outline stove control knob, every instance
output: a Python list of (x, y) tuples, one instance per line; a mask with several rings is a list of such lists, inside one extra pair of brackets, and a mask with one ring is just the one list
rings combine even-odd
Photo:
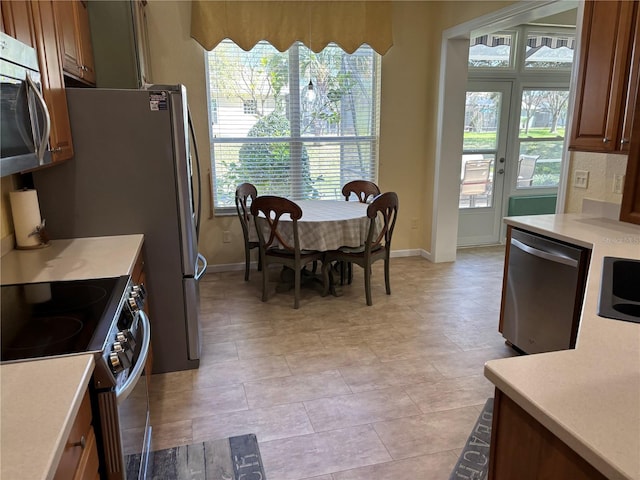
[(138, 311), (139, 310), (139, 306), (138, 303), (135, 298), (131, 295), (128, 300), (129, 305), (131, 309), (132, 309), (134, 313)]
[(120, 331), (116, 333), (116, 341), (120, 343), (121, 344), (126, 344), (128, 341), (128, 339), (124, 331)]
[(123, 352), (128, 349), (128, 345), (127, 344), (122, 342), (116, 341), (113, 345), (113, 351), (116, 352)]
[(110, 352), (109, 358), (111, 366), (112, 371), (116, 374), (121, 372), (124, 370), (124, 366), (120, 363), (120, 358), (116, 352), (112, 352), (111, 354)]
[(133, 288), (133, 294), (137, 295), (143, 301), (146, 295), (146, 291), (142, 283), (139, 285), (134, 285)]

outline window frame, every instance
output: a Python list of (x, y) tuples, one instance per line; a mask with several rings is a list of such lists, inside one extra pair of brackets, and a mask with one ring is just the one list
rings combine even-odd
[[(213, 98), (210, 80), (209, 52), (204, 51), (205, 71), (205, 80), (207, 100), (208, 127), (210, 144), (211, 176), (211, 192), (214, 211), (215, 215), (236, 215), (235, 205), (219, 205), (216, 198), (216, 159), (214, 150), (216, 145), (228, 143), (288, 143), (290, 146), (294, 144), (329, 144), (346, 145), (350, 143), (357, 143), (366, 142), (371, 144), (371, 159), (368, 163), (373, 175), (367, 179), (377, 182), (379, 162), (380, 116), (380, 108), (381, 90), (380, 86), (381, 70), (381, 56), (372, 49), (373, 62), (371, 82), (372, 86), (371, 120), (372, 135), (364, 135), (320, 136), (310, 136), (306, 135), (282, 137), (215, 137), (211, 121), (216, 120), (216, 125), (221, 125), (218, 111), (212, 112), (211, 107)], [(340, 48), (339, 45), (329, 44), (328, 46)], [(243, 101), (243, 113), (247, 102)], [(297, 46), (304, 46), (300, 41)], [(302, 183), (301, 177), (297, 183)], [(343, 170), (338, 173), (342, 176)], [(288, 110), (286, 116), (290, 116)], [(286, 49), (283, 53), (289, 52)], [(219, 109), (219, 104), (215, 106)]]

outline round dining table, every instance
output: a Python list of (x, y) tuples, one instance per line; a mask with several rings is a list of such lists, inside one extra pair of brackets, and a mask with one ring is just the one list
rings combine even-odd
[[(370, 223), (367, 213), (368, 204), (350, 201), (326, 200), (301, 200), (296, 202), (302, 210), (302, 216), (298, 221), (298, 233), (301, 250), (326, 251), (335, 250), (342, 247), (357, 247), (364, 244), (367, 236)], [(280, 218), (279, 231), (285, 241), (293, 246), (293, 224), (289, 216), (285, 214)], [(257, 233), (252, 229), (250, 236), (257, 241)]]

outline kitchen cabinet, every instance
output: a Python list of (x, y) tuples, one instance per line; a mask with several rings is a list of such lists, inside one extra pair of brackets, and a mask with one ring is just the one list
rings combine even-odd
[(69, 1), (64, 1), (54, 1), (54, 8), (57, 27), (59, 31), (59, 46), (61, 54), (64, 72), (74, 79), (91, 85), (95, 85), (96, 78), (89, 20), (88, 1), (75, 0)]
[[(620, 220), (626, 222), (640, 224), (640, 120), (634, 123), (632, 131), (630, 150), (628, 157), (624, 188), (620, 211)], [(635, 110), (640, 112), (640, 96), (636, 96), (634, 104)]]
[(638, 48), (638, 1), (620, 1), (613, 2), (585, 1), (584, 8), (577, 87), (569, 149), (579, 151), (624, 153), (628, 151), (632, 121), (634, 114), (635, 94), (638, 82), (638, 71), (640, 63)]
[(139, 88), (147, 83), (151, 83), (149, 63), (149, 47), (147, 29), (146, 6), (147, 2), (143, 0), (128, 0), (115, 2), (89, 2), (88, 8), (96, 69), (96, 85), (100, 88)]
[(525, 411), (503, 392), (496, 388), (495, 396), (490, 451), (488, 480), (508, 480), (516, 478), (520, 480), (535, 480), (543, 478), (582, 480), (603, 480), (607, 478), (551, 432)]
[(43, 94), (46, 103), (48, 107), (51, 119), (51, 130), (49, 138), (49, 144), (53, 163), (73, 158), (73, 148), (62, 67), (60, 60), (58, 46), (58, 33), (54, 19), (53, 1), (9, 1), (5, 0), (1, 2), (3, 27), (6, 33), (36, 49), (38, 54)]
[(92, 418), (91, 405), (88, 388), (87, 389), (69, 435), (67, 439), (63, 453), (54, 476), (54, 480), (94, 480), (99, 478), (99, 460), (95, 434), (92, 424)]

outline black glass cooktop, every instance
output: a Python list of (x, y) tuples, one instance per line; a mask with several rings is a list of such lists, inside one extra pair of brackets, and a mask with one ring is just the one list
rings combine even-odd
[(0, 349), (0, 361), (4, 362), (79, 353), (100, 350), (103, 346), (111, 324), (118, 312), (118, 305), (126, 288), (128, 277), (120, 277), (96, 279), (1, 286)]

